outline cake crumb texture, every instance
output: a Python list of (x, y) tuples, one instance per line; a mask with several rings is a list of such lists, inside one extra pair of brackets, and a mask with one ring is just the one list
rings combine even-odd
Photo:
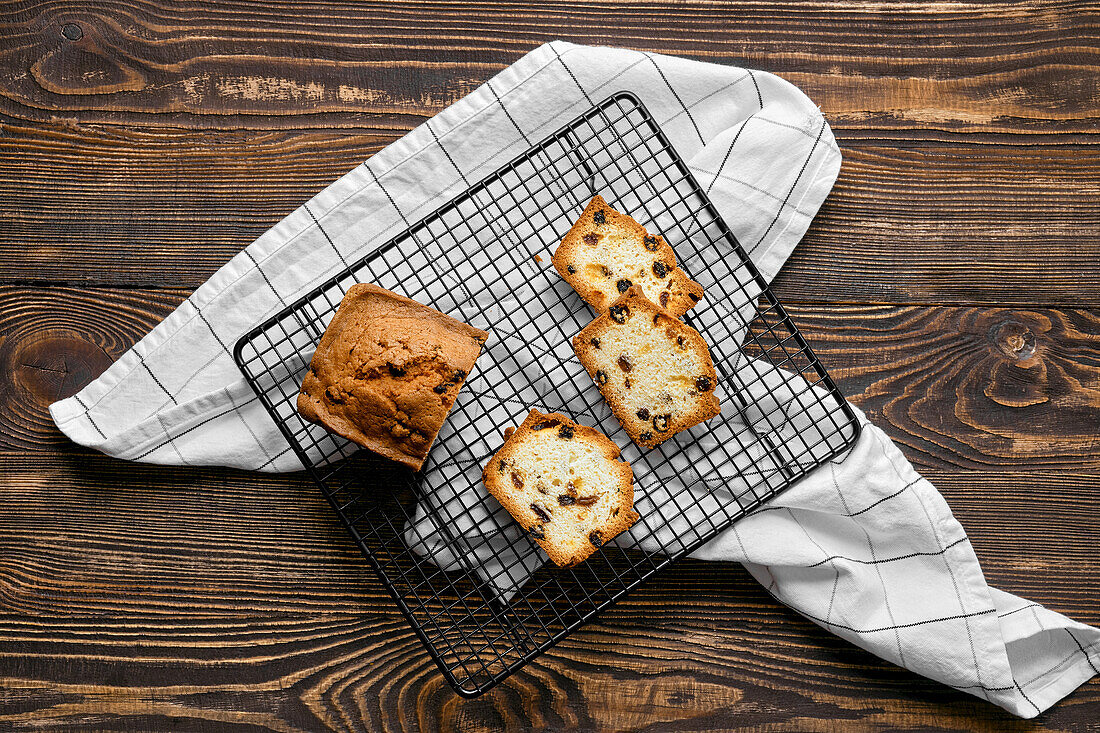
[(672, 247), (659, 235), (651, 234), (631, 217), (610, 207), (601, 196), (596, 194), (564, 237), (551, 259), (555, 269), (596, 312), (603, 312), (630, 287), (637, 286), (648, 299), (660, 305), (678, 319), (703, 297), (703, 288), (679, 267)]
[(578, 333), (573, 340), (573, 347), (581, 363), (595, 382), (612, 411), (636, 444), (646, 448), (653, 448), (678, 433), (719, 414), (720, 404), (716, 394), (717, 376), (707, 345), (698, 331), (676, 319), (672, 314), (646, 299), (639, 288), (633, 286), (609, 308)]
[(489, 491), (557, 565), (567, 567), (583, 561), (598, 548), (632, 526), (640, 517), (633, 509), (633, 475), (630, 466), (621, 460), (619, 448), (598, 430), (579, 424), (559, 413), (544, 414), (532, 409), (519, 428), (507, 435), (505, 443), (483, 468), (483, 480)]

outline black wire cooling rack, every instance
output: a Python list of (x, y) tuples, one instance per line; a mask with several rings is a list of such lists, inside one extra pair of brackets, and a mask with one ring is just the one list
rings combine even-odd
[[(815, 468), (850, 447), (860, 432), (854, 415), (779, 303), (641, 102), (629, 93), (618, 93), (596, 105), (508, 164), (241, 338), (234, 354), (240, 369), (378, 574), (449, 683), (464, 697), (480, 695), (670, 563), (686, 555)], [(568, 344), (594, 314), (549, 265), (550, 253), (595, 193), (670, 241), (687, 273), (706, 287), (705, 299), (684, 317), (707, 339), (719, 374), (723, 414), (649, 451), (638, 450), (612, 416)], [(420, 473), (392, 469), (295, 413), (296, 394), (313, 351), (344, 293), (354, 282), (374, 282), (490, 331), (490, 338)], [(503, 442), (503, 428), (517, 424), (533, 408), (564, 411), (582, 423), (598, 426), (619, 444), (635, 472), (635, 507), (642, 517), (634, 528), (572, 569), (544, 565), (542, 553), (480, 485), (481, 466)]]

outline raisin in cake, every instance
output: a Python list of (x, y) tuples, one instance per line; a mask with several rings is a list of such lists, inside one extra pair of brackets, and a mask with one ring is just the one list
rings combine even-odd
[(721, 408), (715, 394), (716, 374), (707, 346), (699, 332), (673, 317), (671, 313), (648, 300), (636, 286), (629, 289), (608, 310), (583, 329), (573, 340), (573, 346), (581, 363), (593, 378), (616, 417), (637, 444), (650, 449), (676, 434), (718, 414)]
[(372, 284), (356, 284), (349, 289), (319, 343), (297, 399), (297, 410), (307, 420), (317, 423), (371, 451), (415, 469), (419, 469), (478, 356), (488, 334), (436, 310)]
[(510, 431), (504, 444), (485, 466), (482, 479), (490, 492), (551, 558), (559, 566), (567, 567), (583, 561), (598, 547), (632, 526), (640, 516), (633, 510), (633, 475), (629, 465), (621, 461), (619, 448), (599, 431), (576, 423), (560, 413), (545, 414), (533, 409), (517, 430)]
[(662, 306), (677, 318), (695, 305), (702, 297), (703, 289), (679, 268), (673, 249), (661, 236), (650, 234), (632, 218), (613, 209), (598, 195), (591, 200), (578, 220), (567, 233), (552, 257), (554, 267), (582, 298), (599, 312), (603, 312), (631, 286), (639, 286), (646, 297)]

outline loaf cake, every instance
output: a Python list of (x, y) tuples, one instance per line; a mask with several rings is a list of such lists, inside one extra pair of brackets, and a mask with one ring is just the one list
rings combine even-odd
[(595, 381), (614, 414), (636, 444), (650, 449), (680, 432), (720, 413), (719, 401), (714, 393), (717, 377), (707, 346), (699, 332), (678, 320), (668, 311), (646, 299), (638, 287), (633, 285), (609, 309), (580, 331), (573, 341), (573, 347), (581, 363)]
[(630, 466), (619, 459), (620, 451), (612, 441), (594, 428), (580, 425), (560, 413), (545, 414), (533, 409), (517, 430), (509, 428), (505, 442), (483, 469), (483, 481), (490, 492), (558, 566), (568, 567), (581, 562), (599, 547), (633, 525), (640, 516), (633, 510), (633, 475)]
[(633, 218), (612, 208), (597, 194), (565, 236), (552, 257), (554, 267), (585, 301), (602, 313), (631, 286), (638, 286), (647, 298), (659, 304), (678, 319), (702, 298), (703, 288), (680, 269), (673, 249), (661, 236), (650, 234)]
[(371, 284), (356, 284), (349, 289), (320, 341), (297, 398), (297, 410), (306, 420), (319, 424), (369, 450), (417, 470), (423, 465), (431, 446), (479, 354), (488, 334), (420, 303)]

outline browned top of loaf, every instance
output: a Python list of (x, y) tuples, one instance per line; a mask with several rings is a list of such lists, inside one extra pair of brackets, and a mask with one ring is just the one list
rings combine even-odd
[(350, 288), (321, 339), (299, 393), (296, 407), (305, 419), (318, 423), (367, 449), (419, 470), (465, 379), (473, 367), (488, 334), (425, 305), (372, 284), (357, 284)]

